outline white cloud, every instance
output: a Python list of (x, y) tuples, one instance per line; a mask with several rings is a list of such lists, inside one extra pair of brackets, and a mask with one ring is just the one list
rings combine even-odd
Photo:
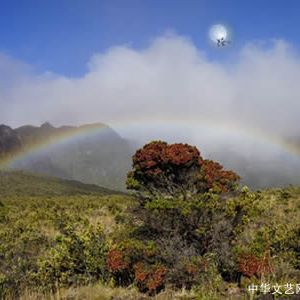
[(35, 74), (16, 61), (4, 56), (0, 56), (0, 79), (6, 82), (1, 85), (0, 100), (1, 106), (0, 117), (3, 122), (14, 126), (26, 123), (39, 123), (47, 120), (55, 124), (80, 123), (95, 121), (109, 121), (123, 118), (135, 120), (137, 118), (192, 118), (230, 121), (248, 127), (253, 127), (276, 133), (297, 134), (297, 125), (300, 109), (299, 93), (300, 60), (284, 41), (274, 41), (267, 45), (248, 44), (242, 49), (232, 65), (210, 61), (189, 39), (175, 35), (167, 35), (155, 39), (146, 49), (138, 50), (125, 46), (114, 47), (103, 53), (95, 54), (88, 63), (88, 71), (83, 77), (74, 79), (49, 73)]

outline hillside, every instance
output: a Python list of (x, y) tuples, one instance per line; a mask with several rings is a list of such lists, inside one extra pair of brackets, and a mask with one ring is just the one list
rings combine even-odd
[(8, 166), (13, 169), (20, 169), (62, 178), (77, 180), (87, 183), (97, 184), (115, 190), (125, 190), (124, 184), (126, 175), (130, 167), (130, 160), (133, 150), (128, 142), (120, 137), (117, 133), (107, 126), (101, 123), (84, 125), (78, 127), (70, 126), (55, 127), (48, 123), (44, 123), (39, 127), (28, 125), (13, 129), (5, 125), (0, 125), (0, 160), (19, 153), (28, 153)]
[(0, 196), (5, 198), (17, 196), (26, 197), (30, 196), (35, 197), (63, 196), (82, 195), (111, 195), (122, 194), (119, 192), (113, 191), (96, 185), (86, 184), (73, 180), (66, 180), (48, 176), (39, 175), (22, 171), (0, 171)]
[[(116, 241), (131, 236), (135, 227), (141, 225), (139, 220), (132, 216), (132, 209), (136, 207), (136, 203), (132, 197), (96, 186), (83, 184), (78, 182), (20, 172), (0, 172), (0, 297), (5, 295), (5, 299), (16, 299), (16, 293), (21, 290), (25, 293), (21, 299), (50, 299), (49, 289), (59, 281), (61, 286), (59, 293), (63, 299), (153, 299), (141, 294), (134, 287), (118, 288), (112, 283), (103, 285), (99, 283), (108, 280), (110, 276), (106, 267), (106, 253)], [(300, 228), (300, 188), (291, 187), (284, 189), (270, 189), (262, 191), (251, 192), (246, 189), (240, 195), (228, 200), (228, 219), (234, 207), (244, 207), (248, 216), (243, 226), (239, 227), (238, 239), (232, 244), (230, 240), (224, 238), (219, 244), (216, 259), (230, 260), (230, 248), (235, 249), (233, 253), (244, 251), (264, 252), (267, 245), (270, 249), (272, 257), (272, 274), (266, 275), (266, 281), (283, 283), (287, 281), (299, 282), (300, 278), (299, 262), (300, 254), (299, 236)], [(228, 281), (221, 277), (214, 266), (214, 255), (205, 257), (212, 266), (203, 272), (196, 286), (191, 291), (167, 288), (158, 295), (156, 299), (237, 299), (247, 294), (246, 289), (249, 284), (259, 282), (256, 277), (243, 277), (239, 288), (236, 282)], [(216, 241), (224, 235), (223, 228), (228, 227), (217, 223), (214, 228)], [(169, 249), (170, 253), (176, 250), (176, 255), (182, 255), (180, 248)], [(184, 276), (183, 270), (177, 269), (178, 280)], [(147, 236), (143, 230), (143, 237)]]

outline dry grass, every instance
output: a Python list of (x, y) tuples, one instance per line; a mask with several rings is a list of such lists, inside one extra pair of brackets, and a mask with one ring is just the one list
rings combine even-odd
[(99, 209), (94, 211), (92, 215), (88, 217), (88, 219), (89, 223), (93, 225), (100, 224), (103, 226), (103, 229), (105, 233), (106, 234), (108, 235), (115, 231), (117, 225), (115, 219), (115, 218), (112, 214), (106, 207), (103, 207)]
[[(53, 294), (47, 294), (37, 293), (29, 291), (25, 291), (20, 298), (20, 300), (151, 300), (183, 300), (200, 299), (199, 296), (197, 297), (191, 292), (185, 290), (177, 291), (167, 290), (155, 296), (151, 297), (144, 294), (139, 293), (135, 288), (113, 288), (105, 286), (98, 284), (99, 285), (87, 286), (76, 288), (60, 289), (57, 293)], [(8, 296), (5, 300), (13, 300), (14, 298)]]

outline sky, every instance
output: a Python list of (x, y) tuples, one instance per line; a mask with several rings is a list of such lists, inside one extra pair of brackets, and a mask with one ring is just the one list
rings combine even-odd
[[(197, 47), (205, 50), (210, 59), (230, 59), (233, 52), (237, 51), (248, 41), (274, 39), (283, 39), (299, 48), (300, 37), (299, 32), (299, 21), (300, 3), (296, 0), (283, 1), (275, 0), (264, 1), (254, 0), (250, 1), (244, 0), (140, 0), (42, 0), (0, 0), (0, 51), (14, 58), (29, 64), (39, 71), (48, 71), (72, 77), (82, 76), (87, 70), (87, 63), (93, 54), (106, 51), (111, 47), (118, 45), (127, 45), (139, 49), (147, 46), (150, 41), (171, 29), (179, 35), (189, 37)], [(230, 54), (212, 50), (207, 40), (207, 32), (210, 26), (215, 23), (224, 23), (229, 25), (234, 35), (234, 44)]]
[[(248, 130), (259, 130), (269, 135), (288, 136), (299, 135), (297, 123), (300, 109), (298, 98), (300, 91), (298, 81), (300, 77), (299, 38), (298, 31), (300, 23), (298, 16), (300, 6), (299, 1), (289, 1), (289, 6), (280, 1), (267, 1), (167, 0), (163, 1), (149, 0), (97, 0), (6, 1), (0, 0), (0, 117), (3, 122), (15, 127), (29, 122), (36, 125), (46, 121), (59, 125), (101, 121), (113, 124), (121, 120), (134, 121), (141, 119), (145, 121), (177, 119), (190, 121), (195, 119), (216, 124), (224, 124)], [(231, 44), (219, 49), (210, 41), (208, 32), (214, 24), (223, 24), (230, 33)]]

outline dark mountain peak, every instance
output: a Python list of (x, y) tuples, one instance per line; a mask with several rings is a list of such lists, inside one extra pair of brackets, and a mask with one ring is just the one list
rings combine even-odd
[(53, 127), (51, 123), (47, 122), (43, 123), (40, 127), (42, 129), (55, 129), (54, 125)]
[(0, 134), (8, 134), (12, 132), (13, 130), (12, 128), (4, 124), (0, 124)]
[(19, 135), (10, 127), (6, 125), (2, 124), (1, 126), (0, 124), (0, 156), (1, 156), (20, 150), (21, 146), (21, 140)]

